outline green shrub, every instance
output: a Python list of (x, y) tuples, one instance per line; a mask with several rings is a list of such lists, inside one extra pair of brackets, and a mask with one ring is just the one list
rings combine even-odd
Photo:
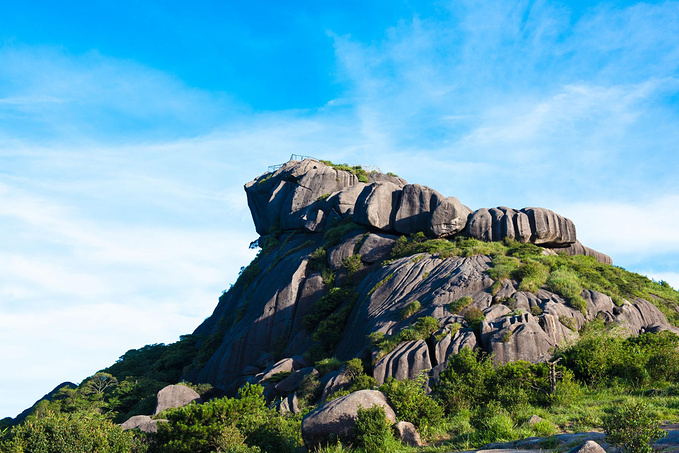
[(121, 427), (106, 419), (102, 415), (92, 412), (56, 413), (47, 411), (38, 416), (30, 416), (20, 425), (13, 427), (0, 446), (0, 450), (9, 453), (35, 452), (40, 453), (89, 453), (96, 452), (125, 453), (135, 449), (140, 452), (145, 450), (145, 446), (135, 439), (133, 431), (124, 431)]
[(655, 417), (651, 414), (647, 405), (641, 402), (631, 402), (619, 407), (614, 408), (609, 415), (604, 418), (603, 425), (607, 442), (620, 448), (623, 453), (651, 453), (653, 450), (650, 444), (666, 436), (667, 432), (660, 429), (660, 420)]
[(523, 263), (512, 275), (519, 283), (519, 290), (535, 293), (545, 284), (549, 274), (549, 268), (536, 260), (526, 259)]
[(420, 311), (421, 307), (420, 301), (416, 300), (414, 301), (409, 303), (400, 313), (399, 317), (401, 321), (402, 321), (408, 318), (419, 311)]
[(383, 453), (388, 450), (387, 447), (391, 438), (393, 437), (389, 423), (386, 418), (385, 411), (382, 406), (376, 405), (366, 409), (359, 407), (354, 430), (357, 446), (362, 449), (367, 453)]
[(453, 314), (458, 314), (473, 302), (473, 299), (469, 296), (465, 296), (450, 303), (447, 307), (449, 311)]
[(336, 287), (330, 289), (326, 295), (322, 297), (313, 307), (313, 311), (304, 317), (303, 322), (303, 326), (307, 332), (313, 332), (322, 320), (326, 320), (338, 307), (344, 303), (353, 304), (357, 298), (357, 294), (350, 288), (340, 288)]
[(536, 305), (535, 305), (530, 308), (530, 313), (534, 316), (538, 316), (543, 314), (543, 310), (540, 306)]
[(583, 289), (576, 272), (570, 268), (564, 267), (560, 267), (551, 272), (546, 281), (547, 286), (551, 291), (564, 297), (570, 304), (574, 308), (582, 312), (586, 317), (587, 304), (581, 296)]
[(485, 315), (482, 310), (476, 307), (472, 307), (467, 309), (464, 315), (464, 319), (468, 324), (472, 328), (476, 330), (480, 328), (481, 323), (485, 320)]
[(368, 183), (368, 173), (360, 165), (352, 166), (345, 164), (335, 164), (330, 161), (326, 160), (321, 160), (320, 162), (337, 170), (344, 171), (354, 174), (360, 182)]
[(361, 260), (360, 255), (351, 255), (342, 260), (341, 266), (346, 269), (348, 274), (352, 275), (363, 267), (362, 261)]
[(425, 437), (429, 432), (431, 428), (441, 423), (444, 415), (444, 411), (442, 406), (425, 392), (426, 380), (424, 375), (416, 380), (411, 380), (397, 381), (392, 378), (388, 379), (386, 383), (379, 387), (379, 390), (386, 395), (399, 420), (411, 422)]
[(353, 222), (351, 218), (347, 218), (328, 228), (326, 230), (324, 234), (324, 248), (327, 250), (334, 246), (338, 244), (343, 236), (348, 233), (355, 230), (363, 228)]
[(503, 334), (501, 338), (502, 343), (506, 343), (510, 341), (513, 332), (510, 330), (509, 330)]
[(320, 376), (323, 376), (328, 373), (339, 369), (343, 362), (338, 359), (334, 357), (329, 358), (325, 358), (318, 361), (313, 365), (319, 373)]
[(346, 362), (345, 376), (350, 380), (354, 379), (364, 372), (364, 368), (363, 363), (359, 358), (354, 358)]

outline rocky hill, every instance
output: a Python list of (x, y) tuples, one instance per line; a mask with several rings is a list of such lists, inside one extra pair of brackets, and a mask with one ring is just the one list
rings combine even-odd
[[(214, 313), (195, 330), (194, 336), (201, 339), (198, 356), (185, 371), (185, 377), (232, 393), (245, 382), (259, 383), (279, 372), (308, 372), (315, 362), (332, 356), (344, 361), (356, 357), (371, 365), (374, 378), (381, 384), (389, 377), (413, 379), (426, 369), (434, 382), (449, 358), (463, 347), (483, 350), (502, 363), (521, 359), (536, 363), (548, 359), (555, 346), (578, 337), (578, 329), (594, 318), (619, 324), (630, 334), (677, 329), (667, 321), (676, 315), (676, 302), (663, 299), (657, 284), (613, 266), (609, 256), (579, 244), (574, 222), (547, 209), (530, 207), (515, 209), (505, 207), (471, 210), (456, 198), (446, 197), (426, 186), (411, 184), (396, 176), (312, 159), (288, 162), (274, 172), (267, 172), (244, 186), (259, 239), (256, 244), (262, 249), (255, 260), (243, 271), (235, 285), (221, 297)], [(266, 390), (269, 396), (284, 396), (293, 388), (268, 382)]]

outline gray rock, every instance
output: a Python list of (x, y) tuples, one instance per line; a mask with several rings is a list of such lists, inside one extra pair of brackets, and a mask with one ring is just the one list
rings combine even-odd
[(576, 233), (574, 224), (569, 220), (549, 210), (541, 208), (525, 208), (519, 211), (505, 207), (487, 209), (480, 209), (474, 212), (468, 220), (466, 232), (469, 236), (486, 241), (499, 241), (505, 238), (510, 238), (522, 242), (529, 242), (546, 247), (566, 247), (576, 242)]
[(417, 184), (407, 184), (402, 189), (400, 202), (396, 211), (394, 223), (394, 230), (402, 234), (412, 234), (418, 232), (428, 232), (431, 226), (432, 213), (437, 206), (443, 201), (444, 197), (433, 189)]
[(533, 415), (529, 418), (528, 423), (530, 425), (534, 425), (542, 421), (544, 421), (544, 419), (536, 415)]
[(354, 211), (354, 222), (360, 225), (379, 229), (387, 232), (394, 231), (393, 226), (396, 209), (399, 205), (401, 194), (400, 188), (394, 184), (389, 182), (380, 182), (367, 185), (363, 190), (357, 199)]
[(588, 247), (583, 246), (580, 242), (581, 241), (577, 241), (562, 249), (565, 253), (571, 256), (578, 255), (593, 256), (599, 263), (606, 264), (613, 264), (612, 258), (605, 254), (597, 251)]
[(445, 364), (450, 356), (458, 354), (465, 347), (474, 350), (477, 346), (477, 339), (472, 329), (468, 328), (461, 328), (453, 336), (449, 333), (436, 343), (435, 350), (436, 357), (435, 358), (437, 364)]
[(305, 416), (302, 421), (302, 435), (305, 445), (309, 449), (326, 444), (332, 439), (339, 439), (350, 442), (353, 440), (355, 423), (359, 408), (367, 409), (377, 405), (384, 407), (387, 420), (393, 423), (397, 420), (394, 412), (387, 402), (386, 397), (381, 392), (373, 390), (361, 390), (327, 402)]
[(276, 383), (275, 389), (282, 394), (285, 395), (297, 389), (300, 384), (305, 377), (309, 375), (318, 375), (318, 371), (312, 367), (308, 367), (296, 371), (281, 381), (277, 385)]
[(366, 263), (373, 263), (381, 261), (390, 257), (391, 252), (395, 244), (397, 237), (391, 235), (370, 233), (364, 240), (359, 249), (358, 253), (361, 257), (362, 261)]
[(347, 387), (350, 381), (346, 374), (346, 367), (342, 366), (339, 370), (331, 372), (324, 376), (320, 381), (323, 386), (321, 397), (321, 402), (325, 402), (328, 398), (332, 394)]
[(438, 237), (450, 236), (462, 231), (466, 228), (467, 220), (472, 213), (471, 209), (464, 205), (456, 197), (447, 197), (440, 202), (433, 211), (429, 227), (429, 233), (431, 236)]
[(254, 384), (261, 382), (265, 382), (278, 373), (287, 372), (291, 373), (295, 368), (295, 361), (291, 358), (285, 358), (280, 360), (262, 372), (255, 376), (252, 382)]
[(156, 415), (166, 409), (171, 408), (183, 407), (193, 402), (202, 403), (202, 400), (197, 392), (190, 388), (184, 385), (169, 385), (160, 390), (157, 395), (157, 404), (153, 415)]
[(338, 270), (342, 265), (342, 261), (350, 256), (354, 255), (356, 246), (363, 236), (364, 232), (365, 231), (360, 230), (356, 231), (353, 231), (345, 236), (340, 244), (327, 251), (328, 263), (332, 270)]
[(388, 174), (384, 174), (379, 172), (369, 172), (368, 179), (369, 183), (378, 182), (389, 182), (394, 184), (400, 188), (408, 184), (406, 180), (397, 176), (393, 176)]
[(398, 380), (415, 379), (424, 371), (432, 368), (429, 350), (425, 341), (414, 341), (404, 342), (400, 344), (392, 351), (383, 357), (374, 365), (373, 376), (379, 385), (383, 384), (390, 376)]
[(150, 416), (146, 415), (137, 415), (131, 417), (120, 425), (124, 430), (137, 428), (141, 425), (149, 422), (152, 420)]
[(357, 183), (335, 193), (328, 197), (326, 203), (329, 208), (336, 214), (339, 219), (345, 219), (353, 216), (357, 199), (367, 184), (361, 183)]
[(420, 435), (413, 424), (409, 422), (404, 421), (400, 421), (394, 425), (394, 430), (396, 437), (404, 444), (413, 447), (421, 447), (423, 444)]
[(592, 440), (588, 440), (583, 444), (570, 450), (569, 453), (605, 453), (606, 451), (596, 442)]
[(158, 424), (163, 423), (167, 423), (170, 421), (166, 419), (154, 419), (147, 422), (141, 424), (136, 428), (141, 431), (147, 433), (157, 433), (158, 429)]
[(281, 414), (291, 413), (294, 414), (298, 414), (301, 412), (299, 406), (299, 402), (296, 393), (292, 393), (279, 402), (278, 409)]

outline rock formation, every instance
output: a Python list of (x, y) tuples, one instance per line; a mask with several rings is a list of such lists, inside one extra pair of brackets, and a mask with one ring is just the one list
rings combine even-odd
[[(555, 346), (578, 336), (578, 329), (596, 317), (619, 324), (631, 334), (673, 329), (656, 306), (644, 299), (617, 300), (592, 288), (583, 288), (580, 307), (544, 286), (529, 293), (511, 276), (497, 282), (490, 275), (494, 259), (486, 255), (458, 256), (433, 252), (393, 258), (392, 249), (417, 232), (429, 238), (473, 238), (483, 241), (509, 240), (538, 246), (544, 255), (586, 255), (608, 265), (612, 259), (579, 243), (573, 221), (544, 208), (515, 209), (500, 207), (473, 211), (453, 197), (446, 197), (432, 189), (381, 173), (357, 174), (310, 159), (290, 162), (244, 186), (262, 250), (231, 290), (222, 295), (213, 314), (193, 333), (203, 341), (204, 362), (196, 362), (184, 377), (232, 392), (245, 382), (262, 383), (269, 398), (290, 398), (305, 377), (317, 373), (309, 359), (333, 356), (343, 361), (359, 356), (372, 364), (369, 371), (380, 384), (390, 377), (409, 380), (427, 372), (434, 381), (449, 359), (462, 348), (483, 349), (500, 362), (519, 360), (536, 362), (548, 359)], [(390, 350), (377, 351), (368, 336), (382, 335), (393, 338), (425, 315), (436, 319), (439, 330), (429, 337), (402, 341)], [(323, 398), (347, 385), (348, 379), (340, 371), (322, 377)], [(484, 318), (476, 324), (466, 320), (466, 315), (475, 309)], [(451, 305), (465, 297), (467, 305), (454, 313)], [(289, 374), (282, 382), (268, 380), (282, 371)], [(404, 317), (405, 309), (417, 306), (416, 312)]]

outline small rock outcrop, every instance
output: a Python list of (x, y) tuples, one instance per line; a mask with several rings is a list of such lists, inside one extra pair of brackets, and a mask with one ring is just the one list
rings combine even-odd
[(413, 447), (420, 447), (423, 445), (420, 435), (413, 424), (409, 422), (401, 421), (394, 425), (394, 429), (395, 435), (403, 444)]
[(415, 341), (403, 342), (392, 351), (379, 360), (374, 366), (373, 375), (379, 385), (385, 382), (387, 377), (392, 377), (398, 380), (415, 379), (424, 371), (431, 369), (432, 365), (427, 344), (423, 340)]
[(326, 444), (333, 438), (337, 438), (351, 442), (359, 407), (366, 409), (378, 405), (384, 407), (386, 419), (395, 424), (396, 420), (395, 413), (389, 405), (385, 396), (381, 392), (374, 390), (361, 390), (327, 402), (305, 416), (302, 422), (302, 437), (307, 448), (311, 449), (317, 446)]
[(138, 415), (130, 418), (122, 424), (120, 425), (124, 430), (133, 429), (138, 429), (143, 432), (148, 433), (156, 433), (158, 430), (158, 423), (166, 423), (169, 421), (165, 419), (153, 419), (149, 416), (145, 415)]
[(570, 450), (568, 453), (605, 453), (606, 451), (596, 442), (592, 440), (588, 440), (583, 444)]
[(169, 385), (160, 390), (157, 395), (157, 404), (154, 413), (155, 416), (164, 410), (171, 408), (183, 407), (193, 402), (202, 403), (202, 399), (198, 393), (192, 389), (184, 385)]

